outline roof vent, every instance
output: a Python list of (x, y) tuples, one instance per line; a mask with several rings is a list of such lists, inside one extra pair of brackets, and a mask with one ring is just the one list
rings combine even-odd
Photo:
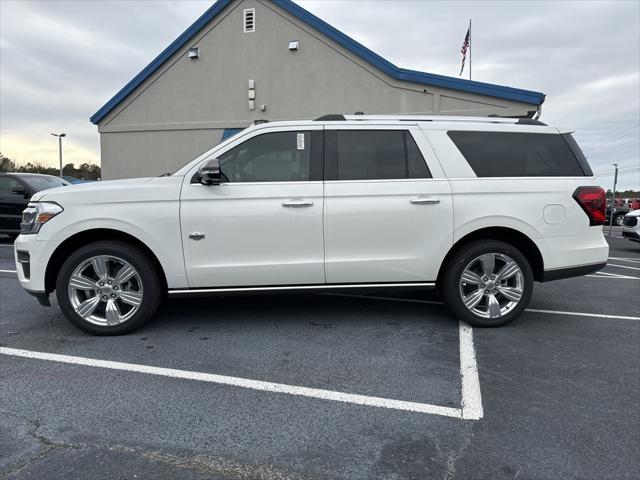
[(243, 9), (244, 19), (244, 32), (247, 33), (255, 32), (255, 8), (249, 9)]

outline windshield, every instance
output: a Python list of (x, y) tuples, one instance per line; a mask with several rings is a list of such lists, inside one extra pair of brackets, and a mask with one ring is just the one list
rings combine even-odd
[(31, 187), (34, 192), (38, 192), (44, 190), (58, 187), (70, 185), (70, 183), (63, 179), (58, 177), (48, 176), (26, 176), (21, 178)]

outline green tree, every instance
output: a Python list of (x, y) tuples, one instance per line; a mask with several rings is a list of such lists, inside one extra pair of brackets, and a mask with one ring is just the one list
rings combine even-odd
[(0, 172), (8, 172), (15, 171), (16, 167), (14, 161), (0, 153)]

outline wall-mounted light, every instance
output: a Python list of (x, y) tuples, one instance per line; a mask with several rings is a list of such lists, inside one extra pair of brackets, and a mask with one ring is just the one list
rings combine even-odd
[(192, 59), (196, 59), (199, 58), (199, 48), (197, 47), (190, 47), (188, 51), (188, 58)]
[(288, 49), (291, 51), (295, 51), (299, 50), (299, 41), (290, 41), (289, 44)]

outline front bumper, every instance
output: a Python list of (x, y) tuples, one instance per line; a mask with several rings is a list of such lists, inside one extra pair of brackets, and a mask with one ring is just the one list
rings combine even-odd
[(633, 241), (640, 242), (640, 233), (636, 231), (627, 231), (623, 230), (622, 233), (622, 237), (626, 238)]
[(46, 267), (51, 254), (50, 250), (51, 246), (50, 242), (36, 240), (37, 235), (19, 235), (14, 243), (14, 254), (18, 279), (22, 287), (29, 292), (46, 292), (45, 279)]

